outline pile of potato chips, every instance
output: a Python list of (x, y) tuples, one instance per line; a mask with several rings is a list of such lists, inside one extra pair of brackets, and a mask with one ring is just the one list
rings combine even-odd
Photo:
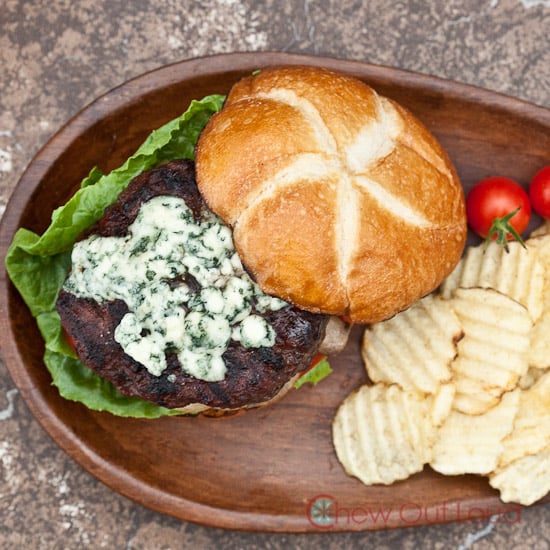
[(364, 385), (347, 397), (338, 409), (333, 424), (333, 440), (338, 457), (348, 474), (367, 484), (390, 484), (421, 471), (427, 463), (436, 471), (448, 475), (472, 473), (487, 476), (492, 487), (498, 489), (502, 500), (528, 505), (545, 496), (550, 489), (550, 221), (526, 240), (526, 248), (517, 242), (509, 242), (509, 253), (497, 243), (468, 247), (462, 259), (438, 291), (387, 321), (368, 327), (363, 335), (362, 354), (371, 384)]

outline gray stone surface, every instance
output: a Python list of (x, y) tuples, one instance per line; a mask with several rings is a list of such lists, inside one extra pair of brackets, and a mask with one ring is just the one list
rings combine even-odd
[[(3, 0), (0, 12), (0, 208), (2, 212), (22, 172), (39, 148), (64, 122), (94, 98), (126, 80), (167, 63), (209, 54), (235, 51), (274, 50), (334, 56), (360, 60), (422, 72), (481, 86), (550, 107), (550, 1), (542, 0), (357, 1), (353, 0), (301, 1), (207, 0), (203, 1), (137, 0), (130, 2), (90, 0)], [(541, 549), (550, 547), (549, 505), (526, 509), (513, 521), (472, 521), (410, 529), (348, 534), (292, 535), (233, 532), (186, 523), (157, 513), (132, 502), (108, 489), (67, 457), (45, 433), (30, 414), (2, 362), (0, 370), (0, 545), (1, 549), (100, 548), (159, 549), (200, 548), (339, 548), (362, 547), (385, 548), (518, 548)]]

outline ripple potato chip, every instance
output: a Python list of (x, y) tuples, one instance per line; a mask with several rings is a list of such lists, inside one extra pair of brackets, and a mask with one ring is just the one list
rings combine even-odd
[(364, 385), (347, 397), (340, 406), (333, 422), (333, 441), (338, 458), (348, 475), (356, 477), (366, 484), (389, 484), (406, 478), (411, 474), (421, 471), (430, 458), (435, 431), (430, 419), (430, 405), (421, 393), (403, 390), (397, 385), (376, 384), (372, 386)]
[(526, 308), (511, 298), (492, 289), (476, 288), (458, 288), (455, 292), (452, 301), (452, 306), (464, 330), (464, 337), (458, 343), (458, 354), (451, 366), (457, 393), (453, 407), (457, 410), (466, 414), (482, 414), (494, 406), (502, 394), (515, 388), (520, 378), (528, 371), (528, 354), (532, 322)]
[(550, 490), (550, 444), (544, 449), (534, 455), (527, 455), (497, 470), (489, 475), (489, 482), (492, 487), (498, 489), (500, 493), (500, 497), (503, 502), (513, 502), (528, 506), (545, 496)]
[(362, 355), (369, 378), (374, 382), (398, 383), (404, 390), (417, 390), (427, 393), (435, 393), (441, 383), (450, 381), (451, 375), (450, 364), (457, 352), (457, 342), (462, 336), (462, 328), (456, 316), (448, 303), (435, 295), (429, 295), (408, 309), (383, 322), (375, 324), (365, 330), (362, 343)]
[(544, 268), (539, 259), (539, 255), (532, 248), (525, 248), (517, 241), (509, 242), (509, 252), (495, 242), (491, 242), (486, 248), (484, 244), (467, 248), (462, 258), (449, 276), (442, 284), (440, 288), (441, 295), (446, 299), (452, 298), (458, 288), (492, 288), (510, 297), (526, 307), (534, 322), (542, 313), (542, 301), (544, 274)]
[(519, 405), (512, 432), (503, 440), (503, 451), (499, 457), (498, 467), (503, 467), (524, 456), (535, 454), (550, 445), (550, 371), (548, 371), (540, 378), (529, 389), (520, 391)]
[(544, 269), (543, 291), (541, 299), (541, 314), (536, 320), (531, 335), (531, 344), (529, 354), (529, 364), (538, 368), (546, 368), (550, 367), (550, 234), (545, 234), (537, 238), (531, 238), (526, 241), (528, 248), (536, 252)]
[(477, 474), (488, 474), (496, 468), (503, 447), (502, 440), (512, 431), (519, 400), (519, 389), (505, 394), (497, 405), (482, 415), (473, 416), (453, 410), (438, 431), (435, 440), (432, 459), (429, 464), (434, 470), (447, 475), (454, 475), (470, 473)]

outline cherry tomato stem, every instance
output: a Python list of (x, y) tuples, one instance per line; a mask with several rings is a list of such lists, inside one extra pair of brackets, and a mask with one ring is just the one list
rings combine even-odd
[(480, 181), (470, 191), (466, 199), (466, 207), (468, 222), (472, 230), (488, 242), (495, 240), (507, 248), (507, 242), (514, 239), (522, 243), (521, 233), (527, 228), (531, 215), (531, 206), (528, 194), (517, 182), (509, 178), (498, 176), (493, 176)]
[(494, 219), (490, 229), (485, 240), (485, 248), (493, 240), (504, 247), (507, 252), (509, 251), (508, 242), (510, 239), (510, 235), (526, 249), (526, 246), (521, 236), (509, 221), (519, 212), (520, 208), (519, 206), (517, 209), (502, 217)]

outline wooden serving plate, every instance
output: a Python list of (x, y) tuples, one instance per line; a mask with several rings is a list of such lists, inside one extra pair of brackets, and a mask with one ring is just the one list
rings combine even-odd
[[(442, 477), (427, 468), (421, 473), (391, 486), (366, 486), (344, 474), (331, 445), (331, 421), (338, 405), (348, 393), (366, 380), (359, 353), (360, 328), (355, 328), (346, 351), (330, 359), (335, 372), (318, 386), (293, 391), (274, 406), (224, 418), (196, 418), (172, 417), (155, 420), (126, 419), (87, 410), (84, 406), (60, 398), (42, 361), (43, 348), (36, 324), (2, 269), (0, 289), (2, 349), (7, 366), (29, 408), (52, 438), (79, 464), (111, 488), (152, 509), (190, 521), (216, 527), (281, 532), (349, 531), (420, 525), (518, 512), (518, 506), (504, 505), (484, 478), (473, 476)], [(537, 169), (550, 162), (550, 110), (466, 85), (399, 70), (337, 59), (277, 53), (239, 53), (185, 61), (161, 68), (128, 82), (96, 100), (66, 124), (33, 159), (16, 188), (0, 226), (0, 245), (3, 258), (16, 229), (21, 226), (40, 233), (47, 227), (52, 210), (66, 201), (95, 164), (105, 172), (120, 165), (150, 132), (186, 109), (191, 99), (214, 93), (225, 93), (238, 78), (264, 66), (279, 64), (319, 65), (345, 72), (368, 82), (380, 92), (410, 108), (436, 135), (450, 154), (466, 189), (482, 177), (498, 173), (527, 183)], [(323, 517), (323, 504), (329, 513)]]

